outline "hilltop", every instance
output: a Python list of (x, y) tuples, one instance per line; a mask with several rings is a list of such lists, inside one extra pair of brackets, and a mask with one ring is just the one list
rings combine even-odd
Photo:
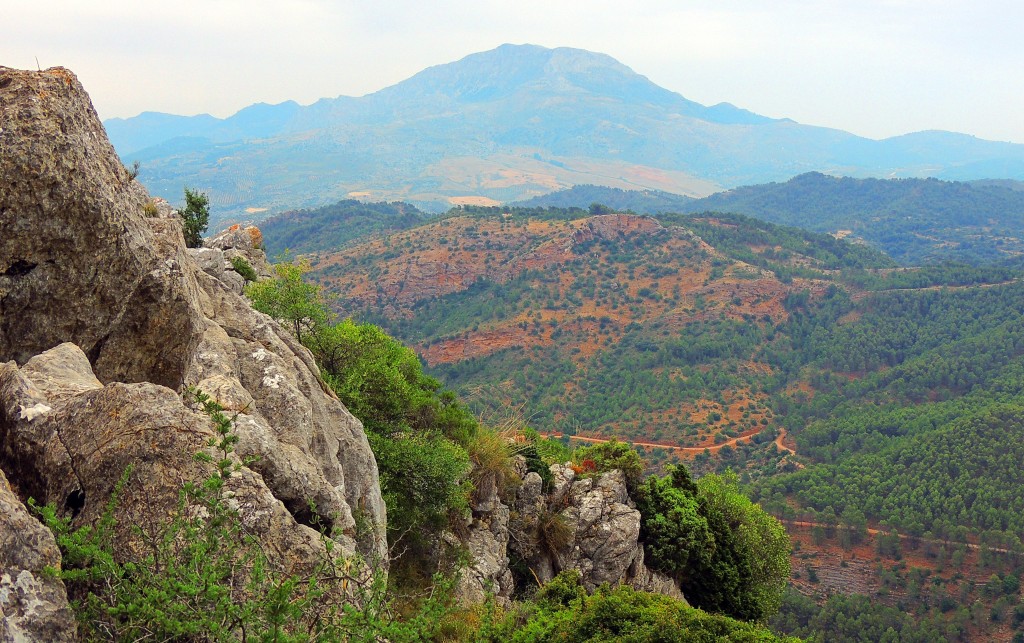
[[(573, 210), (483, 209), (465, 211), (407, 230), (314, 257), (311, 277), (337, 296), (338, 312), (377, 322), (416, 346), (426, 360), (454, 384), (491, 386), (491, 402), (507, 394), (513, 405), (527, 403), (537, 420), (562, 431), (579, 421), (596, 433), (698, 445), (710, 440), (738, 417), (724, 415), (702, 427), (712, 407), (720, 410), (725, 400), (705, 400), (703, 386), (689, 387), (680, 383), (690, 376), (672, 365), (631, 372), (628, 377), (658, 380), (654, 390), (602, 391), (619, 379), (636, 355), (669, 352), (682, 364), (702, 355), (707, 359), (751, 351), (766, 329), (787, 319), (786, 299), (805, 290), (819, 295), (829, 289), (830, 271), (849, 266), (882, 268), (894, 265), (884, 255), (822, 235), (782, 229), (753, 220), (717, 215), (664, 225), (652, 217), (618, 214), (592, 216)], [(725, 394), (737, 409), (757, 400), (739, 378)], [(744, 416), (743, 431), (760, 431), (761, 413)], [(744, 360), (741, 369), (752, 372), (764, 371), (764, 365)], [(711, 246), (703, 238), (718, 231), (728, 237)], [(751, 333), (732, 347), (728, 336)], [(649, 396), (663, 397), (652, 406)]]
[(398, 84), (360, 98), (338, 97), (303, 106), (292, 103), (251, 106), (226, 119), (147, 113), (131, 119), (110, 119), (104, 124), (124, 161), (142, 161), (141, 179), (157, 195), (174, 200), (186, 181), (210, 192), (217, 216), (243, 220), (298, 207), (314, 207), (356, 195), (375, 200), (403, 200), (437, 212), (456, 204), (486, 205), (522, 199), (578, 184), (598, 184), (626, 189), (653, 189), (699, 197), (737, 185), (781, 180), (812, 170), (856, 176), (940, 177), (961, 179), (1024, 178), (1024, 146), (991, 142), (949, 132), (923, 132), (876, 141), (835, 130), (764, 117), (725, 103), (705, 107), (657, 85), (609, 56), (577, 49), (506, 45), (447, 64), (431, 67)]
[(650, 191), (627, 191), (598, 186), (579, 186), (524, 201), (520, 205), (588, 208), (594, 202), (622, 210), (628, 209), (643, 213), (696, 213), (711, 211), (739, 213), (766, 221), (866, 242), (907, 266), (953, 260), (980, 263), (1011, 260), (1024, 253), (1024, 194), (1013, 181), (950, 182), (933, 179), (864, 179), (831, 176), (812, 171), (784, 182), (738, 187), (699, 199)]

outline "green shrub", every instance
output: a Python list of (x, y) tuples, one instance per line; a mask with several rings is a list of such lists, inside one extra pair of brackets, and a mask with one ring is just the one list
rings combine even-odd
[(641, 516), (641, 535), (649, 566), (677, 578), (689, 601), (698, 607), (746, 620), (764, 620), (777, 611), (790, 573), (789, 540), (781, 524), (739, 491), (735, 474), (706, 476), (694, 483), (684, 467), (669, 467), (669, 474), (663, 478), (650, 477), (639, 487), (634, 497)]
[(252, 301), (254, 308), (289, 326), (299, 340), (304, 341), (311, 332), (327, 322), (329, 315), (317, 286), (303, 282), (302, 275), (310, 269), (306, 263), (282, 263), (274, 266), (277, 278), (254, 282), (246, 286), (245, 293)]
[(629, 490), (634, 490), (643, 478), (644, 464), (638, 453), (627, 443), (611, 440), (611, 441), (578, 448), (573, 453), (573, 461), (579, 465), (589, 461), (593, 462), (593, 472), (598, 474), (617, 469), (623, 471)]
[(258, 280), (258, 275), (251, 265), (244, 257), (236, 255), (230, 259), (232, 269), (244, 278), (245, 282), (254, 282)]
[(520, 605), (492, 627), (481, 633), (480, 640), (504, 643), (537, 643), (553, 641), (577, 641), (593, 643), (696, 643), (797, 641), (789, 638), (781, 638), (761, 626), (742, 622), (724, 616), (708, 614), (664, 595), (640, 592), (624, 585), (611, 590), (606, 584), (588, 596), (581, 583), (578, 572), (563, 572), (539, 591), (534, 602)]

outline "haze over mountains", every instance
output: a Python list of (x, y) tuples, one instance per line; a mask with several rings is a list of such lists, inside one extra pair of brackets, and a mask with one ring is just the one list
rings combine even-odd
[(228, 119), (148, 113), (129, 119), (110, 119), (104, 125), (123, 160), (142, 162), (141, 178), (153, 193), (177, 201), (186, 182), (209, 192), (221, 218), (247, 218), (290, 208), (320, 205), (350, 196), (375, 200), (402, 199), (436, 210), (460, 203), (481, 204), (522, 199), (581, 183), (633, 189), (648, 188), (702, 197), (723, 188), (786, 179), (809, 170), (853, 176), (941, 177), (951, 179), (1024, 178), (1024, 145), (992, 142), (949, 132), (922, 132), (876, 141), (841, 131), (764, 117), (725, 103), (706, 107), (657, 85), (606, 55), (570, 48), (549, 49), (531, 45), (507, 45), (425, 70), (407, 80), (364, 97), (323, 99), (307, 107), (293, 103), (251, 105)]

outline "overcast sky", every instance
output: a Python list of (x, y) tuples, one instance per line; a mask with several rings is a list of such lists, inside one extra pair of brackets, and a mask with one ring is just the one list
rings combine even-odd
[(1024, 143), (1024, 3), (1019, 0), (692, 0), (514, 0), (461, 2), (453, 0), (84, 0), (0, 0), (0, 65), (27, 68), (66, 65), (80, 76), (102, 118), (135, 115), (142, 111), (227, 116), (254, 102), (278, 103), (291, 98), (305, 105), (322, 97), (359, 96), (399, 82), (427, 66), (449, 62), (508, 42), (577, 47), (608, 54), (659, 84), (703, 104), (729, 102), (761, 114), (847, 130), (874, 139), (931, 128), (958, 131), (989, 139)]

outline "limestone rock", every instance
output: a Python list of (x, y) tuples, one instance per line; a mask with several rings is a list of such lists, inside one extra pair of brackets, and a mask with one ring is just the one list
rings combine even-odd
[(225, 259), (229, 261), (234, 257), (242, 257), (249, 263), (261, 278), (271, 277), (273, 273), (263, 249), (263, 240), (262, 233), (257, 226), (244, 227), (236, 224), (211, 237), (204, 240), (204, 247), (211, 249), (218, 249), (223, 251)]
[[(322, 382), (311, 354), (275, 322), (252, 309), (235, 286), (207, 274), (185, 248), (180, 221), (165, 203), (152, 201), (122, 166), (78, 80), (63, 67), (33, 73), (0, 67), (0, 344), (0, 466), (18, 486), (62, 504), (75, 487), (89, 486), (81, 516), (89, 516), (130, 461), (146, 462), (136, 475), (157, 477), (143, 482), (161, 488), (160, 475), (181, 482), (178, 470), (196, 473), (185, 460), (197, 449), (182, 436), (208, 433), (180, 402), (185, 386), (196, 385), (239, 413), (236, 426), (242, 454), (261, 456), (249, 476), (272, 496), (257, 495), (273, 522), (265, 527), (291, 543), (304, 539), (312, 501), (327, 523), (338, 528), (342, 554), (361, 552), (386, 566), (385, 509), (381, 498), (375, 462), (361, 425)], [(162, 438), (156, 430), (142, 431), (150, 442), (142, 450), (125, 441), (119, 455), (101, 448), (91, 477), (68, 474), (75, 456), (61, 456), (53, 437), (82, 430), (78, 412), (87, 416), (101, 406), (119, 416), (130, 415), (177, 436), (179, 441)], [(268, 274), (257, 228), (239, 228), (221, 250), (226, 260), (241, 245), (254, 268)], [(84, 355), (64, 346), (36, 361), (33, 357), (65, 342), (80, 346)], [(291, 512), (289, 521), (270, 508), (271, 499)], [(109, 433), (118, 429), (92, 418), (94, 430)], [(160, 409), (153, 418), (135, 406), (153, 404)], [(94, 444), (95, 436), (81, 435), (83, 443)]]
[[(37, 356), (18, 372), (34, 396), (41, 396), (50, 410), (35, 417), (0, 417), (5, 439), (24, 433), (24, 424), (35, 425), (37, 434), (47, 436), (33, 468), (38, 477), (31, 494), (42, 502), (55, 504), (62, 512), (74, 516), (73, 527), (97, 522), (123, 473), (132, 472), (115, 508), (115, 541), (119, 552), (139, 551), (143, 544), (133, 528), (153, 529), (175, 508), (183, 482), (199, 483), (211, 475), (212, 465), (195, 461), (194, 454), (205, 450), (214, 433), (211, 419), (186, 407), (179, 395), (165, 387), (148, 383), (112, 383), (105, 386), (68, 386), (67, 380), (87, 383), (91, 372), (84, 354), (75, 345), (65, 344)], [(263, 542), (265, 551), (284, 571), (308, 571), (328, 553), (317, 531), (298, 523), (258, 474), (244, 466), (229, 479), (226, 489), (247, 530)], [(13, 362), (6, 363), (2, 372), (4, 382), (18, 381), (11, 372)], [(6, 403), (12, 389), (9, 385), (0, 389)], [(58, 379), (62, 365), (67, 365), (68, 379)], [(78, 351), (78, 359), (66, 358)]]
[(498, 501), (491, 510), (479, 513), (475, 512), (467, 527), (468, 534), (464, 539), (462, 544), (469, 552), (472, 562), (463, 571), (459, 581), (458, 592), (463, 600), (472, 603), (482, 603), (490, 592), (500, 605), (508, 605), (514, 588), (512, 573), (509, 569), (508, 547), (509, 539), (509, 507)]
[[(509, 548), (513, 555), (527, 564), (540, 582), (547, 582), (562, 570), (578, 570), (586, 587), (590, 590), (603, 583), (628, 584), (637, 589), (683, 598), (681, 591), (671, 578), (649, 569), (644, 563), (644, 551), (639, 539), (641, 517), (628, 495), (625, 478), (621, 471), (613, 470), (595, 478), (577, 479), (575, 471), (568, 464), (551, 466), (552, 478), (551, 488), (546, 495), (542, 490), (542, 480), (536, 472), (527, 474), (517, 492), (510, 523)], [(561, 519), (573, 534), (569, 540), (552, 551), (557, 543), (543, 542), (542, 522), (554, 519)]]
[(196, 294), (182, 266), (187, 261), (183, 245), (159, 243), (142, 210), (148, 198), (143, 188), (131, 179), (112, 148), (85, 91), (71, 72), (58, 66), (39, 73), (0, 68), (0, 230), (0, 360), (16, 359), (19, 363), (64, 341), (73, 341), (84, 349), (101, 381), (152, 382), (175, 388), (180, 386), (190, 354), (198, 342), (204, 325), (196, 309), (187, 304)]
[(225, 265), (226, 261), (223, 251), (219, 249), (203, 247), (204, 248), (189, 248), (187, 252), (195, 262), (199, 269), (217, 279), (223, 280), (226, 267)]
[(35, 642), (45, 643), (77, 640), (75, 620), (68, 603), (66, 592), (62, 581), (47, 576), (44, 572), (45, 567), (57, 568), (60, 564), (60, 555), (51, 532), (34, 518), (13, 492), (4, 474), (0, 471), (0, 641)]

